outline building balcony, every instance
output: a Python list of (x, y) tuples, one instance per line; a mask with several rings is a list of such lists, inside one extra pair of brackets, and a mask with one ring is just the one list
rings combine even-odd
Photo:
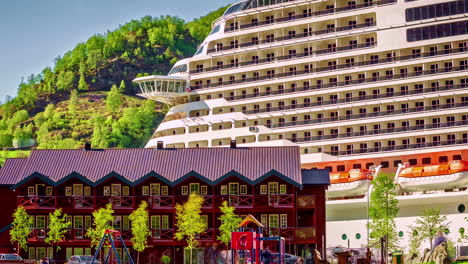
[[(150, 209), (167, 209), (172, 210), (176, 204), (184, 204), (187, 200), (189, 195), (178, 195), (174, 196), (83, 196), (34, 196), (32, 197), (18, 196), (18, 205), (22, 206), (26, 209), (44, 209), (49, 210), (57, 208), (70, 209), (86, 209), (93, 210), (105, 207), (109, 202), (116, 209), (126, 209), (131, 210), (136, 208), (143, 200), (148, 202)], [(258, 207), (291, 208), (295, 206), (295, 194), (271, 194), (261, 195), (257, 194), (255, 195), (200, 195), (204, 198), (203, 209), (216, 209), (220, 207), (225, 200), (229, 205), (238, 208), (244, 208), (246, 209)]]

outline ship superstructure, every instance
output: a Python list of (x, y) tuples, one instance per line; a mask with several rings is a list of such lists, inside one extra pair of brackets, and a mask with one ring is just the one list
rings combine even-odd
[[(339, 1), (301, 0), (287, 1), (250, 0), (237, 3), (228, 8), (224, 15), (214, 22), (212, 31), (193, 57), (177, 62), (168, 76), (148, 76), (135, 79), (142, 89), (142, 96), (173, 105), (146, 147), (153, 148), (161, 140), (167, 148), (227, 146), (233, 139), (241, 146), (259, 146), (300, 145), (303, 168), (329, 168), (332, 174), (346, 173), (363, 178), (352, 182), (361, 192), (372, 180), (370, 169), (396, 174), (399, 164), (404, 164), (415, 153), (450, 157), (444, 162), (434, 159), (425, 164), (422, 157), (418, 162), (425, 165), (447, 164), (453, 160), (468, 160), (466, 153), (468, 145), (468, 22), (467, 17), (468, 1), (424, 0), (354, 0)], [(353, 204), (354, 199), (341, 200), (334, 197), (329, 210), (347, 210), (356, 206), (363, 209), (367, 203)], [(329, 236), (327, 242), (347, 244), (340, 238), (335, 240)], [(346, 188), (356, 197), (349, 185), (341, 185)], [(347, 221), (345, 216), (331, 219)], [(366, 243), (355, 240), (354, 245)]]

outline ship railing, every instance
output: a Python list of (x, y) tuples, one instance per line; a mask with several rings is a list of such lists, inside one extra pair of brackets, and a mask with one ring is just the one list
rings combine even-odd
[[(369, 82), (386, 81), (405, 78), (421, 76), (444, 73), (467, 70), (468, 66), (464, 65), (459, 66), (454, 66), (435, 69), (416, 71), (409, 73), (405, 72), (397, 74), (391, 74), (377, 77), (365, 78), (354, 80), (347, 80), (340, 82), (336, 82), (311, 86), (312, 89), (349, 85), (358, 84)], [(225, 85), (231, 85), (235, 84), (267, 80), (272, 79), (305, 75), (310, 75), (312, 69), (304, 69), (306, 70), (284, 72), (275, 74), (273, 73), (261, 76), (227, 81), (223, 82), (192, 86), (193, 89), (210, 88), (221, 87)], [(352, 45), (351, 46), (332, 48), (328, 48), (319, 52), (332, 52), (341, 50), (356, 48)], [(365, 46), (373, 46), (375, 42), (370, 42), (363, 44), (359, 44), (355, 47), (358, 48)]]
[(316, 16), (320, 16), (327, 15), (335, 13), (340, 13), (350, 11), (354, 11), (357, 9), (362, 9), (380, 5), (386, 5), (398, 2), (395, 0), (384, 0), (382, 1), (376, 1), (372, 3), (368, 3), (358, 4), (348, 6), (329, 9), (305, 13), (292, 16), (286, 16), (275, 19), (260, 21), (241, 25), (237, 27), (226, 27), (225, 32), (226, 33), (234, 31), (241, 29), (245, 29), (260, 26), (276, 23), (288, 22), (292, 20), (297, 20), (304, 19)]
[[(245, 114), (255, 114), (269, 112), (281, 111), (295, 109), (299, 109), (318, 106), (327, 105), (346, 103), (353, 102), (378, 99), (385, 98), (389, 98), (409, 95), (435, 92), (453, 90), (462, 89), (468, 87), (468, 83), (465, 84), (437, 86), (421, 89), (413, 90), (398, 92), (394, 92), (361, 96), (352, 97), (336, 99), (324, 101), (319, 101), (307, 103), (299, 104), (285, 105), (287, 106), (272, 107), (260, 108), (251, 110), (241, 111)], [(257, 97), (258, 96), (263, 93), (257, 93)]]
[(463, 102), (461, 103), (445, 104), (426, 106), (410, 108), (406, 108), (398, 110), (393, 110), (376, 112), (372, 113), (365, 113), (350, 115), (318, 119), (298, 121), (277, 123), (275, 124), (268, 124), (264, 126), (271, 128), (279, 128), (293, 126), (305, 125), (319, 123), (339, 121), (343, 121), (347, 120), (364, 118), (385, 116), (392, 115), (417, 112), (456, 108), (468, 106), (468, 102)]
[[(468, 48), (462, 47), (458, 48), (448, 49), (419, 53), (415, 53), (410, 55), (394, 56), (383, 58), (364, 61), (349, 63), (335, 65), (315, 68), (310, 70), (310, 73), (314, 73), (329, 72), (335, 70), (345, 69), (353, 67), (358, 67), (372, 65), (381, 64), (425, 58), (467, 52)], [(282, 56), (261, 59), (251, 60), (243, 62), (239, 62), (223, 65), (219, 65), (212, 67), (191, 70), (190, 73), (194, 74), (213, 71), (229, 69), (241, 66), (255, 65), (279, 61), (295, 59), (305, 57), (312, 57), (316, 52), (309, 51), (302, 53), (290, 54)]]
[[(200, 85), (194, 85), (190, 88), (194, 90), (197, 89), (219, 87), (226, 85), (229, 85), (249, 82), (258, 81), (276, 78), (287, 77), (304, 74), (310, 74), (312, 70), (308, 70), (289, 72), (260, 76), (256, 77), (246, 78), (215, 83)], [(365, 43), (339, 47), (329, 48), (322, 50), (316, 51), (316, 54), (320, 54), (329, 53), (347, 50), (371, 47), (375, 46), (377, 42), (369, 42)]]
[[(357, 137), (362, 136), (373, 135), (377, 135), (391, 133), (395, 133), (413, 131), (423, 130), (437, 128), (445, 128), (457, 126), (464, 126), (468, 125), (468, 119), (463, 121), (458, 121), (443, 123), (428, 124), (424, 125), (414, 126), (401, 127), (397, 128), (381, 129), (373, 130), (369, 131), (355, 132), (328, 135), (318, 136), (305, 137), (301, 138), (289, 138), (287, 139), (293, 142), (304, 142), (324, 140), (340, 138)], [(351, 153), (352, 150), (346, 152)]]
[(421, 143), (402, 145), (389, 146), (385, 147), (377, 147), (373, 148), (357, 149), (350, 151), (337, 151), (323, 152), (326, 154), (337, 156), (347, 155), (362, 154), (378, 152), (396, 151), (405, 150), (409, 150), (422, 148), (433, 147), (445, 146), (458, 145), (463, 145), (468, 143), (468, 139), (460, 139), (456, 140), (439, 141), (426, 143)]
[(286, 40), (297, 39), (313, 36), (315, 36), (332, 33), (362, 28), (371, 27), (377, 25), (374, 21), (355, 25), (339, 27), (328, 29), (303, 33), (294, 34), (275, 38), (260, 40), (253, 41), (241, 43), (237, 43), (232, 45), (220, 47), (216, 47), (208, 49), (207, 53), (209, 54), (214, 52), (225, 51), (244, 47), (248, 47), (261, 44), (277, 42)]

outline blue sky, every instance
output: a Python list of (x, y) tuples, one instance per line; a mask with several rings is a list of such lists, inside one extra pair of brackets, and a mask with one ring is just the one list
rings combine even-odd
[(104, 33), (108, 30), (112, 30), (132, 19), (138, 19), (146, 15), (157, 16), (170, 14), (188, 21), (204, 15), (220, 7), (237, 2), (233, 0), (135, 0), (131, 1), (127, 0), (2, 0), (0, 14), (0, 101), (4, 101), (6, 93), (14, 97), (22, 76), (26, 79), (28, 75), (40, 73), (45, 66), (53, 66), (53, 59), (74, 48), (77, 43), (82, 42), (96, 33)]

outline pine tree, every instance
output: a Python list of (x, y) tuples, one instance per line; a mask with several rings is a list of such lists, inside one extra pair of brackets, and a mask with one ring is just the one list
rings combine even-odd
[[(45, 242), (51, 245), (53, 253), (53, 257), (55, 260), (55, 254), (54, 245), (64, 240), (65, 238), (64, 234), (68, 231), (67, 229), (71, 226), (71, 222), (67, 221), (67, 214), (62, 214), (62, 210), (63, 209), (59, 208), (54, 210), (54, 212), (49, 214), (49, 230), (47, 233), (47, 237), (45, 240)], [(60, 246), (56, 246), (57, 251), (60, 250)]]
[(75, 117), (77, 114), (78, 97), (78, 93), (75, 89), (71, 91), (71, 93), (68, 106), (68, 113), (73, 117)]
[(110, 203), (106, 205), (106, 208), (101, 208), (93, 212), (92, 214), (94, 221), (92, 227), (88, 228), (86, 235), (88, 237), (91, 239), (90, 245), (96, 248), (99, 244), (99, 243), (103, 236), (106, 229), (111, 229), (112, 227), (113, 215), (114, 211)]
[(138, 253), (137, 260), (137, 264), (139, 263), (139, 253), (144, 251), (147, 246), (147, 240), (150, 235), (148, 218), (149, 218), (148, 210), (147, 209), (148, 205), (146, 201), (142, 201), (138, 209), (135, 210), (130, 214), (129, 218), (131, 221), (131, 227), (133, 236), (130, 241), (133, 243), (133, 247)]
[(125, 92), (126, 86), (126, 84), (124, 80), (121, 80), (120, 87), (119, 85), (119, 90), (121, 93)]
[(116, 112), (120, 107), (122, 103), (122, 98), (119, 90), (116, 85), (113, 85), (106, 99), (106, 105), (107, 109), (111, 110), (112, 112)]
[(89, 88), (87, 84), (85, 79), (84, 74), (80, 74), (80, 77), (78, 85), (78, 89), (81, 91), (87, 91)]
[(370, 196), (369, 216), (371, 220), (369, 224), (370, 236), (370, 243), (380, 245), (378, 242), (381, 238), (386, 238), (388, 242), (388, 246), (390, 250), (398, 249), (398, 235), (397, 235), (395, 219), (399, 213), (398, 201), (396, 198), (396, 187), (391, 177), (381, 174), (373, 180), (373, 190)]
[(19, 206), (15, 211), (12, 216), (13, 216), (13, 221), (12, 226), (10, 232), (10, 242), (18, 244), (17, 249), (17, 254), (19, 254), (20, 248), (24, 249), (26, 251), (28, 250), (27, 239), (31, 231), (30, 228), (33, 224), (33, 218), (26, 211), (23, 206)]
[(204, 198), (196, 194), (190, 194), (187, 202), (182, 205), (178, 204), (175, 206), (176, 212), (176, 222), (177, 230), (174, 236), (177, 240), (185, 240), (187, 243), (186, 249), (190, 250), (190, 263), (192, 263), (192, 249), (198, 245), (198, 240), (197, 242), (196, 237), (207, 229), (207, 225), (201, 216), (201, 208), (204, 201)]

